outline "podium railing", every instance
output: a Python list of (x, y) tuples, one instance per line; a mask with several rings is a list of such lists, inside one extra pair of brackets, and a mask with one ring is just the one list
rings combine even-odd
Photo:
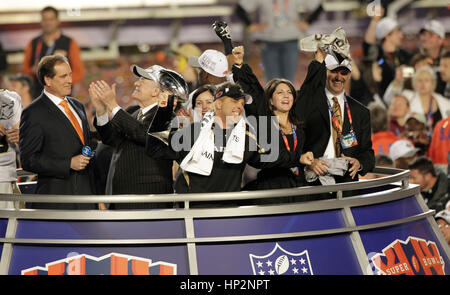
[[(443, 264), (430, 266), (424, 264), (414, 268), (409, 260), (409, 272), (429, 274), (449, 273), (450, 250), (434, 220), (434, 211), (429, 209), (420, 195), (419, 186), (409, 184), (409, 171), (377, 167), (373, 173), (388, 175), (377, 179), (333, 185), (259, 191), (199, 194), (189, 194), (90, 196), (44, 195), (0, 195), (0, 201), (52, 203), (161, 203), (180, 204), (179, 208), (167, 209), (124, 210), (59, 210), (9, 209), (0, 210), (0, 274), (27, 274), (50, 273), (56, 271), (51, 267), (56, 260), (64, 264), (63, 273), (70, 273), (71, 260), (83, 258), (85, 265), (84, 274), (90, 274), (92, 269), (85, 266), (108, 260), (110, 264), (103, 272), (136, 274), (136, 269), (131, 266), (132, 259), (143, 261), (149, 265), (150, 273), (195, 274), (284, 274), (290, 269), (300, 271), (294, 266), (295, 258), (304, 255), (310, 266), (301, 270), (311, 274), (368, 274), (392, 272), (389, 260), (385, 254), (395, 242), (400, 243), (406, 252), (414, 248), (411, 243), (426, 243), (432, 250), (414, 254), (417, 259), (421, 255), (428, 259), (435, 258)], [(282, 198), (334, 193), (335, 198), (315, 201), (297, 202), (281, 202)], [(271, 256), (279, 262), (278, 268), (263, 268), (255, 259), (264, 259)], [(112, 269), (113, 262), (120, 258), (128, 261), (120, 270)], [(358, 192), (357, 196), (343, 197), (346, 191)], [(258, 201), (271, 199), (271, 204), (258, 205)], [(320, 257), (330, 255), (327, 265)], [(243, 205), (233, 205), (237, 200), (248, 202)], [(283, 256), (290, 257), (294, 262), (286, 262)], [(222, 201), (222, 206), (217, 206), (217, 201)], [(164, 261), (159, 265), (153, 261)], [(231, 201), (228, 206), (223, 201)]]

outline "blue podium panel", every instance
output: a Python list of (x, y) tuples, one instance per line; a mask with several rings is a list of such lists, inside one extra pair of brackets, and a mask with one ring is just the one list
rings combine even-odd
[(363, 225), (376, 223), (395, 220), (404, 218), (412, 216), (423, 213), (423, 212), (418, 203), (415, 196), (413, 196), (408, 198), (377, 204), (367, 206), (355, 207), (351, 209), (354, 218), (357, 225)]
[[(6, 219), (0, 219), (0, 238), (5, 238), (6, 231), (7, 227), (8, 220)], [(3, 244), (1, 242), (0, 245), (0, 258), (2, 253), (3, 248)]]
[(69, 274), (74, 275), (104, 275), (188, 275), (187, 248), (183, 245), (175, 246), (171, 245), (157, 246), (117, 246), (111, 247), (97, 246), (73, 246), (69, 245), (51, 246), (15, 245), (13, 249), (9, 271), (9, 275), (65, 275)]
[(379, 274), (400, 275), (404, 274), (413, 275), (417, 274), (421, 275), (450, 274), (450, 261), (429, 224), (426, 219), (416, 221), (407, 223), (378, 229), (364, 231), (360, 231), (360, 235), (370, 263), (375, 274)]
[(7, 227), (8, 221), (7, 219), (0, 219), (0, 238), (5, 238), (6, 231)]
[(239, 275), (303, 275), (362, 274), (348, 234), (340, 234), (292, 240), (259, 242), (251, 243), (241, 243), (197, 245), (197, 257), (199, 274), (226, 275), (232, 274)]
[(32, 220), (19, 220), (17, 229), (16, 238), (43, 239), (135, 239), (168, 238), (185, 238), (185, 226), (183, 220), (149, 221), (54, 221)]
[(219, 218), (197, 219), (194, 220), (195, 233), (196, 237), (236, 236), (251, 235), (287, 233), (320, 230), (345, 227), (340, 210), (330, 210), (328, 211), (320, 211), (297, 214), (290, 214), (270, 216), (250, 217)]

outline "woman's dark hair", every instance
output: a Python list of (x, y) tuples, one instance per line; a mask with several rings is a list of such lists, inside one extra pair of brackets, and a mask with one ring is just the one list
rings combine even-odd
[(200, 86), (195, 92), (192, 97), (192, 107), (194, 110), (195, 106), (197, 97), (201, 94), (206, 91), (208, 91), (214, 96), (216, 89), (217, 88), (213, 85), (209, 84), (205, 84), (205, 85)]
[[(282, 78), (274, 78), (267, 83), (264, 88), (265, 98), (266, 98), (269, 109), (272, 115), (274, 115), (273, 111), (274, 111), (272, 106), (269, 102), (273, 95), (277, 87), (281, 84), (287, 84), (290, 89), (292, 93), (294, 101), (294, 104), (297, 98), (297, 91), (296, 91), (294, 86), (289, 80)], [(289, 121), (295, 125), (297, 129), (304, 128), (304, 124), (303, 122), (298, 120), (295, 115), (294, 112), (294, 108), (290, 108), (288, 117)]]
[(46, 86), (44, 77), (48, 77), (52, 78), (56, 75), (54, 68), (56, 64), (65, 63), (69, 64), (69, 63), (68, 59), (64, 56), (59, 54), (54, 54), (56, 55), (51, 55), (43, 57), (39, 62), (36, 74), (39, 82), (42, 86)]

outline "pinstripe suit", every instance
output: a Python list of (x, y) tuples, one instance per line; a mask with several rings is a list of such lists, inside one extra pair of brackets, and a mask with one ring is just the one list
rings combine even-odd
[[(98, 126), (95, 119), (94, 124), (98, 131), (103, 142), (116, 148), (116, 154), (120, 153), (115, 164), (115, 168), (112, 186), (112, 194), (156, 194), (173, 193), (173, 188), (172, 167), (173, 161), (169, 160), (157, 161), (147, 156), (145, 152), (145, 145), (147, 130), (152, 120), (156, 113), (157, 108), (155, 106), (147, 112), (142, 120), (137, 120), (139, 109), (135, 107), (126, 111), (121, 110), (117, 113), (110, 122), (103, 126)], [(115, 209), (150, 208), (159, 208), (158, 204), (142, 204), (115, 204)]]

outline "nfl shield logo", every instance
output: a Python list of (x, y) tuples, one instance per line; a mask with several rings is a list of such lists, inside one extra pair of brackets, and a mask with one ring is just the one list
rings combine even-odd
[(253, 274), (258, 275), (313, 275), (313, 273), (307, 249), (300, 253), (291, 253), (285, 250), (277, 243), (271, 252), (263, 256), (257, 256), (253, 254), (249, 255), (253, 270)]

